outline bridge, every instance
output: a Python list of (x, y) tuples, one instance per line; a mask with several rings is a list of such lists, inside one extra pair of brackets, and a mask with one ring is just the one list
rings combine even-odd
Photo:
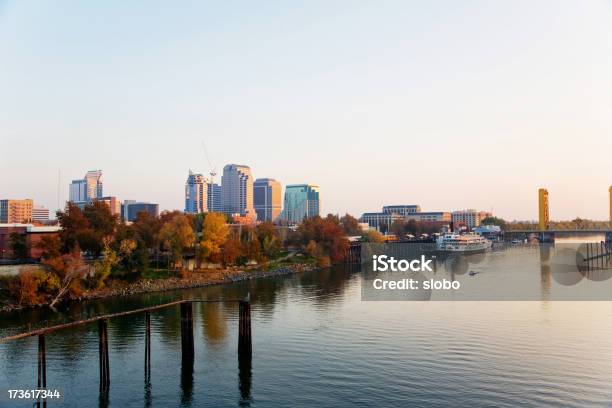
[(568, 230), (539, 230), (533, 229), (531, 230), (508, 230), (503, 233), (506, 240), (517, 239), (527, 239), (531, 238), (536, 239), (541, 242), (552, 243), (558, 238), (579, 238), (584, 237), (584, 238), (595, 235), (600, 235), (602, 239), (598, 241), (612, 242), (612, 229), (590, 229)]

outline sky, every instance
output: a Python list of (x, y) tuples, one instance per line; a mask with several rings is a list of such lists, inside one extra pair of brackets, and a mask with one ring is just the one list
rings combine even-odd
[(59, 177), (61, 202), (67, 200), (69, 183), (91, 169), (103, 169), (105, 195), (159, 203), (163, 209), (183, 209), (184, 185), (189, 169), (207, 174), (211, 169), (202, 149), (203, 140), (217, 173), (228, 163), (249, 164), (255, 178), (273, 177), (285, 184), (310, 183), (320, 185), (323, 212), (360, 214), (390, 204), (419, 204), (423, 211), (449, 211), (466, 208), (489, 210), (506, 219), (537, 219), (537, 188), (546, 186), (550, 194), (551, 219), (608, 219), (608, 188), (612, 183), (612, 1), (334, 1), (148, 1), (58, 2), (0, 0), (0, 198), (33, 198), (35, 203), (56, 209)]

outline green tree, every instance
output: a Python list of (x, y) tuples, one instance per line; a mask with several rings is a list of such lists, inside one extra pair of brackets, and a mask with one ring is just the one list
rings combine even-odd
[(506, 222), (504, 219), (492, 216), (484, 218), (481, 222), (481, 225), (493, 225), (498, 226), (502, 229), (506, 229)]
[(9, 247), (12, 252), (13, 259), (26, 259), (28, 256), (28, 246), (25, 234), (22, 234), (14, 232), (9, 235)]

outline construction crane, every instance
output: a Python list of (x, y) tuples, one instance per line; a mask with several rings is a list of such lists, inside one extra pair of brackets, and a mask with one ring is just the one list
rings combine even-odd
[(209, 156), (204, 140), (202, 140), (202, 145), (206, 159), (207, 159), (209, 165), (210, 171), (209, 173), (211, 177), (211, 181), (210, 179), (211, 184), (214, 184), (214, 177), (217, 175), (216, 168), (212, 163)]

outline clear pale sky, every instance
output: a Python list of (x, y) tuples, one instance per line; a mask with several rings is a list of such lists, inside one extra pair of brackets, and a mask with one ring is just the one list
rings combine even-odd
[(308, 182), (320, 185), (325, 213), (377, 211), (383, 204), (420, 204), (424, 211), (476, 208), (490, 210), (507, 219), (536, 219), (538, 186), (550, 189), (552, 219), (608, 218), (608, 188), (612, 181), (612, 4), (608, 1), (298, 1), (140, 2), (110, 1), (0, 1), (0, 198), (31, 198), (55, 210), (58, 168), (61, 172), (61, 197), (67, 199), (68, 183), (91, 169), (104, 170), (105, 194), (130, 199), (159, 202), (164, 209), (183, 209), (184, 182), (190, 169), (206, 173), (209, 169), (200, 144), (204, 139), (219, 173), (225, 163), (249, 164), (255, 177), (273, 177), (285, 184)]

